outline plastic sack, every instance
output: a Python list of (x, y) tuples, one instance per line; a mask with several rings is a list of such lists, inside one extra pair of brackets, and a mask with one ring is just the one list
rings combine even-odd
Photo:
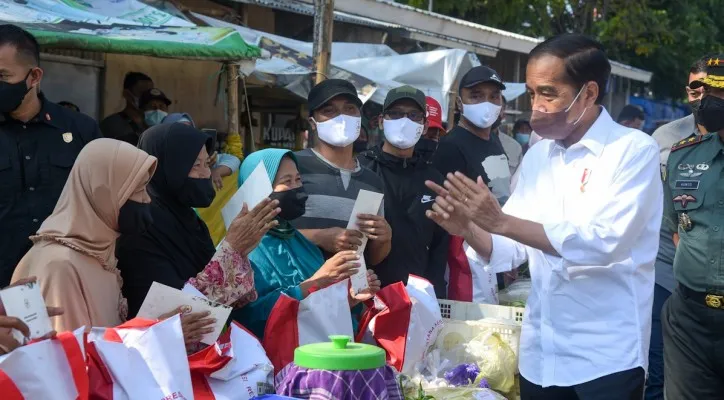
[(507, 393), (513, 390), (515, 386), (515, 377), (517, 370), (517, 358), (515, 354), (508, 344), (503, 340), (497, 332), (486, 331), (475, 338), (464, 346), (471, 359), (465, 362), (476, 362), (480, 368), (480, 373), (479, 378), (485, 378), (492, 389), (503, 393)]
[(499, 299), (500, 305), (504, 305), (516, 307), (525, 307), (532, 285), (531, 279), (527, 278), (525, 279), (519, 279), (514, 282), (504, 289), (500, 291), (498, 295)]
[(115, 328), (93, 328), (89, 334), (86, 348), (88, 356), (88, 371), (90, 386), (90, 398), (97, 400), (120, 400), (181, 398), (190, 399), (194, 398), (190, 372), (179, 313), (162, 321), (158, 321), (135, 318)]
[(262, 344), (275, 369), (275, 375), (293, 361), (295, 349), (305, 344), (325, 342), (329, 340), (329, 335), (342, 335), (353, 336), (352, 317), (348, 300), (348, 292), (349, 279), (345, 280), (311, 293), (307, 297), (300, 301), (283, 294), (279, 298), (275, 304), (266, 323), (264, 336)]
[(221, 335), (217, 342), (201, 351), (188, 357), (191, 373), (194, 395), (195, 399), (216, 400), (246, 400), (261, 394), (274, 393), (273, 382), (273, 367), (258, 339), (237, 322), (232, 322), (229, 329)]
[(7, 354), (0, 357), (0, 397), (4, 400), (20, 400), (51, 399), (65, 400), (78, 399), (83, 400), (88, 399), (89, 384), (84, 355), (84, 328), (80, 328), (74, 332), (62, 332), (52, 339), (41, 340), (18, 348)]
[(387, 286), (377, 293), (372, 306), (363, 314), (357, 341), (379, 346), (387, 351), (387, 363), (402, 373), (410, 374), (414, 371), (415, 365), (425, 358), (426, 354), (435, 342), (443, 324), (442, 317), (433, 286), (427, 280), (410, 274), (406, 288), (401, 282)]

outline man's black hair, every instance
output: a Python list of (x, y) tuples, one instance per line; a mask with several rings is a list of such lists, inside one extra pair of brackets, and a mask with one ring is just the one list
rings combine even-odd
[(596, 100), (596, 104), (600, 104), (605, 96), (608, 82), (611, 71), (611, 65), (606, 55), (603, 45), (592, 38), (579, 34), (562, 34), (550, 38), (536, 46), (529, 54), (529, 61), (545, 55), (550, 55), (562, 59), (565, 65), (566, 80), (572, 85), (579, 89), (587, 82), (593, 81), (598, 84), (599, 94)]
[(528, 126), (531, 130), (532, 132), (532, 129), (528, 120), (520, 119), (515, 122), (513, 127), (513, 131), (517, 132), (523, 125)]
[(123, 88), (130, 90), (138, 83), (144, 81), (148, 81), (152, 82), (152, 79), (147, 75), (140, 72), (128, 72), (124, 78), (123, 84)]
[(629, 105), (624, 106), (618, 117), (617, 122), (622, 123), (620, 122), (627, 121), (632, 121), (636, 119), (643, 120), (645, 119), (645, 114), (643, 110), (638, 106), (629, 104)]
[(40, 50), (38, 42), (33, 35), (21, 28), (15, 25), (8, 24), (0, 25), (0, 46), (10, 46), (15, 47), (17, 53), (24, 61), (33, 66), (38, 66), (40, 61)]
[(692, 64), (688, 73), (693, 74), (706, 73), (708, 66), (707, 61), (717, 56), (713, 54), (709, 54), (697, 60)]

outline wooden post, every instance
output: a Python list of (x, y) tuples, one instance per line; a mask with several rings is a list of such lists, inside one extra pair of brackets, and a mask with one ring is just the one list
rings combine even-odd
[(313, 52), (315, 69), (316, 74), (314, 80), (315, 84), (319, 83), (326, 79), (329, 73), (329, 68), (331, 56), (334, 14), (334, 0), (314, 0), (314, 7), (315, 11), (314, 18)]
[[(240, 124), (239, 101), (239, 89), (238, 85), (239, 71), (239, 65), (232, 63), (228, 63), (226, 66), (227, 86), (227, 95), (228, 111), (227, 115), (228, 125), (228, 136), (240, 135)], [(244, 138), (240, 136), (240, 140), (243, 149)], [(240, 155), (234, 154), (238, 157)]]

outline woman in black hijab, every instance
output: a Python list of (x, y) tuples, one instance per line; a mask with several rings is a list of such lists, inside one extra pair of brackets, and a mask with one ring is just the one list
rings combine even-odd
[(243, 211), (230, 226), (225, 239), (215, 251), (208, 229), (192, 208), (208, 208), (215, 196), (208, 160), (212, 143), (211, 136), (185, 124), (159, 124), (145, 131), (139, 142), (139, 148), (158, 158), (158, 167), (148, 186), (148, 191), (151, 197), (153, 222), (142, 235), (121, 235), (117, 248), (118, 267), (124, 281), (122, 291), (128, 301), (129, 317), (135, 316), (154, 281), (179, 289), (188, 283), (200, 291), (211, 300), (238, 308), (256, 299), (252, 271), (247, 256), (257, 245), (266, 232), (277, 224), (275, 217), (279, 213), (278, 202), (266, 199), (250, 212)]

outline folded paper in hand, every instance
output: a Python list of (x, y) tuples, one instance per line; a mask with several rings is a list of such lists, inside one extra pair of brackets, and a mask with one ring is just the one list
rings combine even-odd
[[(15, 317), (23, 321), (28, 327), (30, 331), (30, 335), (29, 339), (34, 339), (42, 337), (51, 332), (52, 328), (45, 303), (41, 293), (39, 283), (35, 282), (29, 283), (8, 288), (0, 291), (0, 300), (5, 308), (6, 316)], [(12, 332), (14, 338), (21, 344), (25, 343), (25, 339), (20, 331), (13, 329)]]
[(188, 292), (190, 289), (180, 290), (161, 284), (154, 281), (137, 315), (138, 317), (150, 319), (154, 319), (175, 309), (182, 306), (189, 306), (192, 313), (208, 311), (212, 314), (207, 318), (213, 318), (217, 320), (213, 327), (214, 331), (203, 336), (201, 342), (208, 345), (214, 344), (220, 335), (227, 320), (231, 312), (231, 307), (211, 301), (202, 296), (198, 296)]
[(254, 170), (222, 209), (221, 212), (227, 231), (232, 222), (242, 210), (244, 202), (246, 203), (249, 211), (250, 211), (273, 192), (272, 184), (264, 165), (261, 161)]
[[(348, 230), (359, 230), (357, 215), (364, 214), (378, 215), (383, 199), (382, 194), (365, 190), (360, 190), (352, 211), (347, 227)], [(357, 253), (360, 257), (360, 267), (357, 273), (350, 278), (353, 293), (356, 294), (364, 290), (369, 288), (367, 277), (367, 270), (364, 258), (364, 253), (368, 240), (366, 236), (362, 240), (362, 244), (358, 249)]]

